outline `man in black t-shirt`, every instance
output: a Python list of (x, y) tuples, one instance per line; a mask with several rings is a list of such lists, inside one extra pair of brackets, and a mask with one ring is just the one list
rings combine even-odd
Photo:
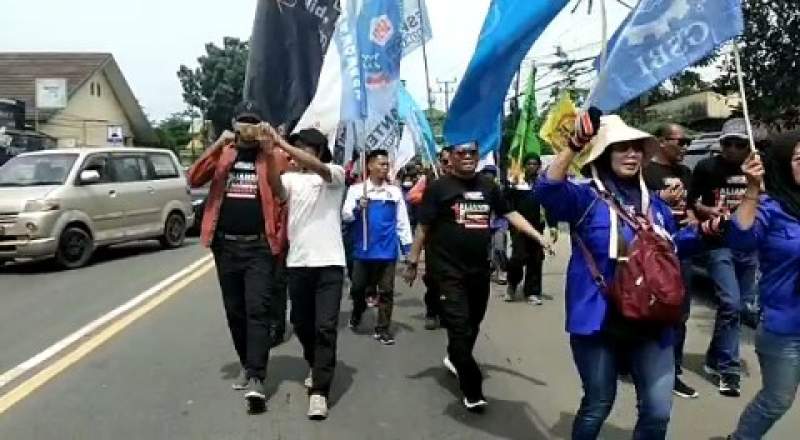
[(214, 255), (226, 316), (236, 352), (241, 364), (241, 375), (233, 385), (234, 390), (245, 390), (245, 400), (251, 413), (263, 412), (266, 408), (265, 383), (269, 350), (273, 342), (271, 311), (274, 305), (274, 280), (278, 258), (285, 244), (279, 234), (279, 205), (274, 198), (268, 183), (267, 155), (270, 147), (264, 139), (264, 129), (259, 112), (253, 103), (245, 102), (238, 106), (234, 123), (235, 134), (226, 130), (220, 138), (193, 166), (188, 173), (190, 184), (195, 188), (211, 182), (201, 235), (204, 244), (209, 245)]
[[(714, 283), (719, 300), (714, 332), (706, 357), (705, 370), (711, 375), (719, 379), (719, 392), (723, 395), (735, 397), (740, 396), (740, 329), (742, 312), (752, 309), (755, 303), (757, 262), (755, 255), (735, 252), (724, 245), (721, 238), (708, 240), (709, 272)], [(702, 160), (694, 170), (688, 203), (693, 207), (701, 221), (717, 218), (726, 219), (734, 212), (743, 199), (748, 184), (740, 166), (751, 153), (743, 119), (732, 119), (724, 125), (720, 139), (721, 155)]]
[[(658, 192), (659, 196), (670, 206), (676, 223), (681, 224), (687, 223), (694, 214), (687, 207), (687, 196), (691, 181), (691, 170), (682, 163), (686, 149), (691, 141), (686, 135), (684, 128), (677, 124), (667, 123), (659, 126), (655, 133), (659, 145), (651, 161), (644, 169), (644, 178), (649, 189)], [(675, 377), (673, 393), (684, 398), (698, 398), (698, 392), (681, 380), (683, 356), (687, 329), (686, 324), (690, 315), (691, 299), (690, 291), (692, 267), (691, 260), (682, 261), (682, 273), (686, 290), (681, 321), (676, 327), (676, 334), (674, 347), (675, 355)]]
[(427, 188), (418, 216), (419, 225), (405, 275), (406, 281), (413, 283), (417, 276), (417, 265), (424, 244), (426, 251), (426, 270), (433, 273), (441, 294), (440, 319), (448, 334), (448, 355), (444, 360), (445, 366), (458, 377), (465, 407), (471, 411), (480, 411), (487, 405), (482, 388), (482, 374), (472, 353), (487, 306), (490, 287), (489, 245), (491, 240), (490, 222), (492, 215), (503, 216), (516, 228), (549, 249), (544, 237), (518, 213), (510, 209), (499, 187), (489, 179), (477, 175), (478, 149), (475, 144), (453, 146), (451, 157), (452, 173), (435, 181)]

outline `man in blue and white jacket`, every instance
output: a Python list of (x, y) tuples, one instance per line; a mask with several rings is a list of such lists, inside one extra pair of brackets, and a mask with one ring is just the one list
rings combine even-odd
[[(351, 186), (343, 206), (343, 222), (352, 223), (354, 264), (350, 294), (353, 302), (353, 310), (349, 324), (351, 329), (357, 329), (361, 322), (363, 314), (367, 307), (365, 293), (368, 287), (375, 287), (378, 295), (378, 316), (374, 337), (383, 345), (393, 345), (395, 341), (390, 329), (393, 306), (394, 284), (396, 265), (402, 249), (403, 255), (407, 255), (412, 243), (412, 233), (402, 191), (399, 187), (388, 184), (389, 164), (389, 156), (387, 151), (378, 149), (367, 153), (368, 178), (363, 182)], [(365, 216), (367, 225), (365, 238), (364, 227)]]

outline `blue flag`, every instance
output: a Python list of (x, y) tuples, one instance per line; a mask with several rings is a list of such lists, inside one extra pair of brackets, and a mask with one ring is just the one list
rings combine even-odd
[(497, 148), (500, 143), (500, 123), (504, 102), (508, 89), (521, 61), (544, 30), (569, 0), (492, 0), (472, 59), (455, 95), (445, 123), (444, 134), (448, 144), (477, 142), (481, 150), (481, 156)]
[(622, 25), (610, 42), (607, 61), (600, 69), (598, 82), (589, 97), (589, 103), (608, 113), (612, 112), (703, 58), (723, 43), (741, 34), (744, 27), (741, 0), (641, 0)]
[(426, 116), (413, 99), (405, 87), (400, 86), (398, 97), (398, 111), (400, 118), (412, 132), (414, 136), (414, 142), (418, 150), (424, 148), (422, 152), (426, 162), (433, 163), (437, 155), (435, 139), (432, 129)]

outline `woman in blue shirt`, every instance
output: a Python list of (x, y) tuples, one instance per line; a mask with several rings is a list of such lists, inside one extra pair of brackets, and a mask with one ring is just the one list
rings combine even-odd
[[(635, 324), (624, 319), (608, 301), (605, 294), (593, 279), (589, 264), (577, 240), (573, 239), (572, 255), (568, 266), (566, 283), (567, 329), (574, 358), (584, 389), (584, 396), (573, 424), (572, 440), (596, 439), (612, 408), (616, 395), (618, 374), (623, 371), (630, 371), (639, 399), (639, 415), (633, 437), (637, 439), (657, 440), (665, 438), (670, 417), (674, 379), (674, 357), (672, 329), (662, 326)], [(570, 142), (571, 147), (560, 152), (536, 187), (536, 194), (545, 210), (556, 220), (569, 223), (573, 235), (585, 244), (605, 279), (611, 283), (617, 258), (621, 256), (620, 241), (630, 243), (634, 237), (634, 231), (616, 215), (599, 196), (598, 190), (609, 192), (631, 214), (650, 215), (656, 228), (670, 235), (676, 234), (677, 229), (668, 205), (646, 189), (641, 173), (646, 149), (655, 146), (655, 139), (648, 134), (628, 126), (617, 116), (602, 117), (597, 135), (590, 143), (584, 173), (592, 176), (592, 183), (580, 184), (567, 180), (567, 172), (581, 148), (575, 140)], [(678, 246), (697, 243), (695, 229), (688, 230), (673, 239)]]
[[(762, 373), (763, 387), (741, 416), (737, 429), (731, 438), (738, 440), (758, 440), (792, 407), (800, 382), (800, 144), (773, 145), (766, 153), (764, 166), (756, 155), (745, 163), (744, 170), (749, 182), (744, 201), (737, 210), (727, 232), (727, 240), (731, 248), (759, 252), (762, 275), (759, 287), (764, 316), (755, 342)], [(758, 197), (763, 180), (768, 194)]]

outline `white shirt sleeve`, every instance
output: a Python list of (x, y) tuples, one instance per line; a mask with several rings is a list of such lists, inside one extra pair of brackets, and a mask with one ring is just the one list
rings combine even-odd
[(361, 184), (357, 184), (351, 186), (348, 191), (343, 205), (342, 212), (342, 220), (346, 223), (350, 223), (355, 221), (354, 211), (356, 208), (358, 201), (363, 190)]
[(405, 246), (413, 243), (412, 233), (406, 205), (402, 192), (398, 190), (399, 194), (397, 205), (397, 231), (401, 244)]
[(325, 165), (329, 168), (331, 175), (331, 182), (327, 185), (332, 186), (345, 186), (345, 173), (344, 168), (338, 165), (332, 164)]

